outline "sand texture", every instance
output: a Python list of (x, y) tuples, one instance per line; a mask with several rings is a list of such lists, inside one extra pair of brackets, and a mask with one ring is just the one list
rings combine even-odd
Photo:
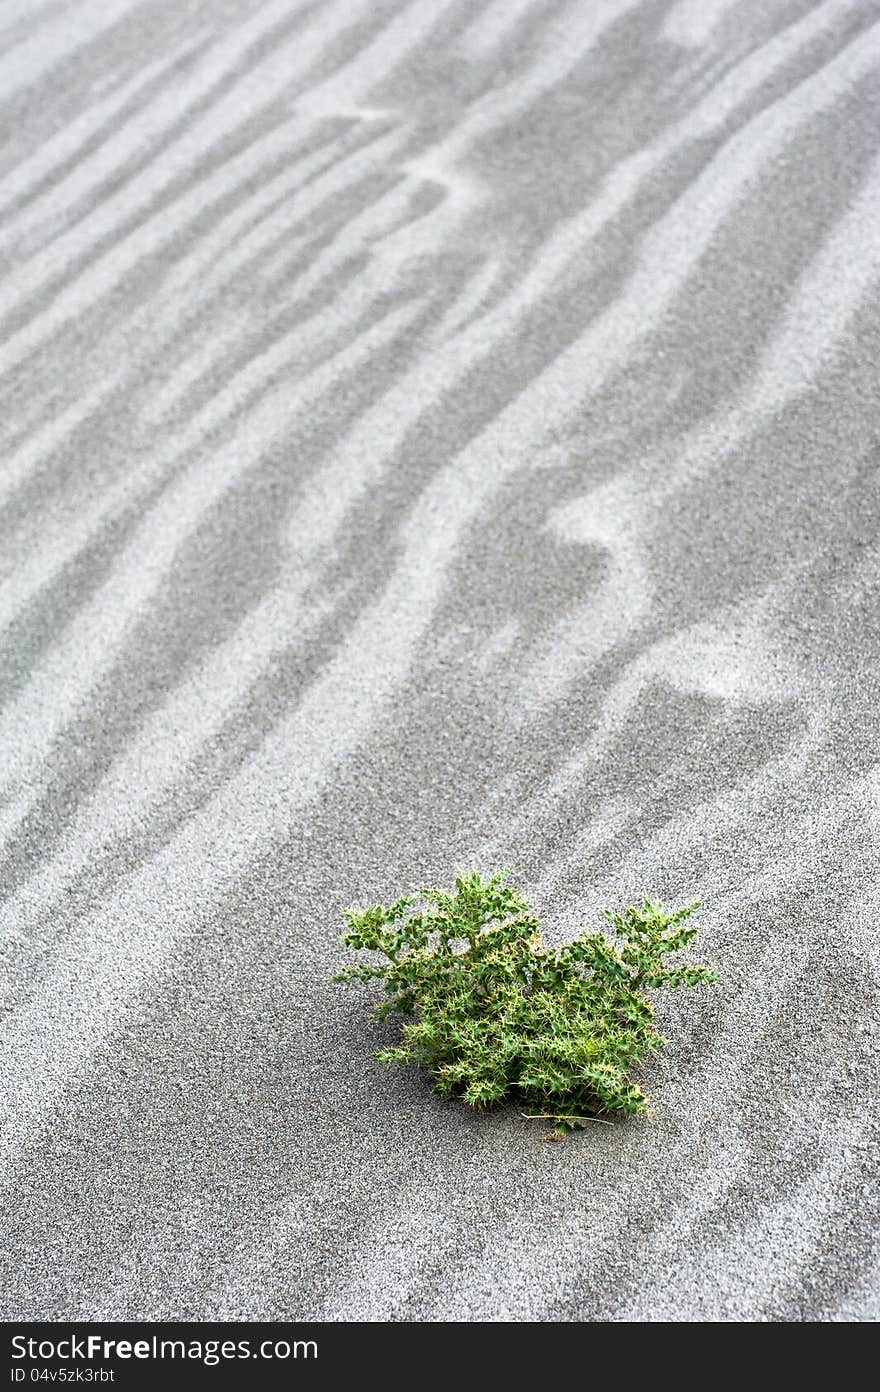
[[(0, 952), (0, 1286), (3, 1318), (641, 1321), (875, 1320), (880, 1310), (877, 1179), (880, 637), (880, 2), (868, 0), (7, 0), (0, 8), (0, 430)], [(667, 1048), (643, 1073), (654, 1114), (546, 1146), (514, 1106), (482, 1117), (371, 1060), (382, 1036), (363, 992), (331, 986), (342, 908), (450, 877), (454, 866), (511, 867), (556, 940), (646, 890), (672, 903), (701, 899), (702, 953), (722, 971), (722, 986), (662, 1001)]]

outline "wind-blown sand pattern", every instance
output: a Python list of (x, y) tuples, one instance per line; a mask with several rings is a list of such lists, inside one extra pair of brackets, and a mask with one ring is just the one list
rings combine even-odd
[[(245, 0), (7, 0), (0, 11), (0, 288), (3, 463), (0, 473), (0, 744), (3, 1313), (4, 1318), (312, 1318), (338, 1320), (869, 1320), (880, 1314), (877, 1186), (880, 608), (880, 333), (880, 4), (867, 0)], [(387, 897), (466, 865), (513, 867), (554, 937), (641, 893), (703, 901), (701, 954), (720, 967), (722, 987), (657, 1002), (669, 1046), (644, 1074), (655, 1114), (546, 1147), (513, 1107), (480, 1117), (372, 1061), (380, 1034), (361, 995), (331, 985), (343, 904)]]

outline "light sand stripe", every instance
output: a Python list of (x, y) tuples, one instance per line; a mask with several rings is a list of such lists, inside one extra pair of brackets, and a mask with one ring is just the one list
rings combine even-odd
[(134, 623), (169, 573), (174, 556), (194, 532), (207, 511), (253, 467), (290, 424), (393, 337), (414, 311), (410, 307), (395, 312), (353, 341), (340, 353), (294, 383), (285, 382), (266, 395), (236, 426), (227, 442), (218, 448), (208, 467), (201, 458), (164, 491), (119, 557), (110, 579), (67, 627), (62, 641), (35, 670), (24, 692), (0, 714), (0, 785), (29, 785), (66, 724), (112, 664)]
[[(257, 116), (301, 78), (332, 40), (323, 22), (317, 23), (235, 81), (207, 113), (199, 118), (124, 189), (19, 269), (0, 300), (0, 314), (5, 314), (50, 282), (58, 265), (77, 260), (115, 232), (133, 215), (142, 212), (175, 178), (195, 166), (204, 153), (241, 124), (243, 111)], [(252, 171), (253, 148), (209, 176), (193, 182), (195, 186), (126, 235), (54, 298), (52, 306), (7, 341), (0, 356), (0, 370), (8, 370), (86, 307), (98, 294), (107, 292), (151, 248), (173, 240), (178, 233), (180, 219), (191, 215), (221, 193), (228, 195), (238, 169)], [(226, 39), (201, 62), (186, 95), (191, 105), (241, 62), (239, 46)], [(161, 97), (136, 122), (148, 122), (147, 137), (153, 140), (178, 119), (181, 109)], [(280, 152), (290, 141), (283, 128), (257, 143), (263, 151), (271, 152), (273, 141)], [(342, 0), (337, 0), (333, 13), (342, 9)], [(130, 144), (134, 134), (129, 128), (127, 139)], [(348, 0), (346, 13), (354, 17)]]
[[(102, 131), (111, 124), (115, 116), (165, 72), (169, 71), (180, 58), (202, 40), (200, 36), (169, 57), (162, 58), (138, 71), (132, 78), (116, 87), (106, 96), (86, 108), (39, 145), (28, 158), (13, 166), (0, 181), (0, 212), (26, 196), (41, 183), (62, 169)], [(0, 227), (0, 239), (4, 245), (22, 232), (34, 208), (40, 208), (45, 216), (57, 207), (57, 196), (54, 190), (43, 193), (19, 219), (8, 214)], [(84, 191), (78, 187), (78, 197)]]
[(0, 56), (0, 102), (8, 101), (50, 74), (54, 68), (97, 39), (107, 30), (143, 6), (146, 0), (89, 0), (79, 10), (76, 24), (72, 25), (69, 13), (61, 12), (57, 18), (39, 26), (34, 34)]

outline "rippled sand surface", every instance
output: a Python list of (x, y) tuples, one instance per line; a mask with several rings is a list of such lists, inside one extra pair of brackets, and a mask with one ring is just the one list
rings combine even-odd
[[(250, 0), (7, 0), (0, 9), (0, 429), (0, 802), (3, 1313), (6, 1318), (310, 1317), (334, 1320), (868, 1320), (880, 1314), (877, 1193), (880, 607), (880, 155), (880, 4), (866, 0)], [(545, 1146), (513, 1107), (481, 1118), (371, 1061), (379, 1037), (363, 996), (330, 985), (343, 904), (390, 896), (468, 865), (510, 865), (557, 937), (645, 890), (674, 902), (702, 899), (702, 952), (721, 968), (722, 987), (662, 1002), (668, 1048), (645, 1073), (654, 1119), (595, 1127), (563, 1145)]]

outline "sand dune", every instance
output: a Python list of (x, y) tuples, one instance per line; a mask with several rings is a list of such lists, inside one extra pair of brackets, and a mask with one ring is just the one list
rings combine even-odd
[[(0, 423), (0, 686), (2, 1315), (11, 1318), (310, 1318), (340, 1320), (868, 1320), (878, 1316), (878, 840), (880, 281), (880, 5), (859, 0), (706, 0), (329, 0), (62, 2), (0, 13)], [(642, 892), (702, 902), (702, 953), (721, 969), (721, 988), (661, 1003), (668, 1048), (645, 1074), (655, 1113), (545, 1147), (513, 1108), (479, 1118), (371, 1060), (379, 1034), (363, 998), (330, 985), (343, 904), (391, 896), (466, 865), (510, 866), (555, 936)]]

